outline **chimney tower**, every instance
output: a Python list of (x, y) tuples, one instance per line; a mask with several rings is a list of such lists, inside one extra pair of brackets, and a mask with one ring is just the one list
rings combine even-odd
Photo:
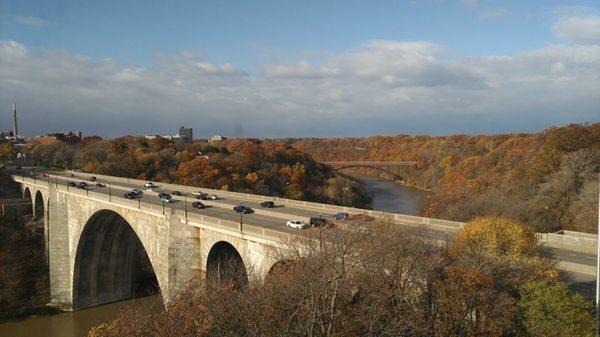
[(14, 129), (13, 131), (13, 135), (16, 141), (18, 133), (17, 120), (17, 116), (16, 103), (13, 103), (13, 108), (12, 106), (13, 111), (14, 125), (13, 124)]

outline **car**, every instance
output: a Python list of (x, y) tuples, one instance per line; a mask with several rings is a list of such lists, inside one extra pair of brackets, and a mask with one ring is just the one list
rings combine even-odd
[(46, 173), (41, 173), (41, 176), (46, 177), (48, 177), (48, 174)]
[(197, 200), (198, 199), (205, 200), (208, 200), (208, 194), (202, 193), (198, 195), (196, 195)]
[(93, 181), (92, 182), (96, 181), (96, 177), (94, 176), (93, 176), (89, 178), (89, 181)]
[(237, 205), (239, 206), (234, 206), (233, 209), (235, 213), (238, 213), (247, 214), (255, 212), (252, 209), (252, 208), (242, 205)]
[(144, 184), (144, 187), (149, 188), (153, 188), (157, 186), (152, 182), (148, 182)]
[(261, 203), (260, 202), (260, 206), (264, 208), (274, 208), (275, 206), (274, 202), (272, 201), (265, 201)]
[(124, 198), (129, 199), (133, 199), (137, 197), (137, 195), (131, 192), (127, 192), (124, 194)]
[(84, 190), (88, 188), (88, 187), (87, 183), (83, 182), (80, 182), (77, 186), (77, 188), (81, 189), (85, 189)]
[(173, 191), (171, 194), (173, 195), (180, 196), (183, 194), (179, 191)]
[(340, 212), (334, 215), (333, 214), (333, 219), (336, 220), (346, 220), (349, 216), (349, 214), (345, 212)]
[(95, 186), (98, 187), (105, 187), (106, 185), (102, 183), (99, 182), (98, 184), (97, 182)]
[(207, 196), (208, 199), (213, 200), (217, 200), (218, 198), (218, 196), (214, 194), (211, 194)]
[(22, 167), (21, 166), (17, 166), (16, 169), (17, 171), (21, 171), (22, 169)]
[(291, 220), (286, 223), (286, 224), (288, 227), (298, 229), (302, 229), (309, 228), (310, 226), (310, 225), (298, 220)]
[(130, 192), (137, 194), (135, 195), (137, 195), (141, 196), (143, 193), (144, 192), (139, 189), (135, 188)]
[(31, 171), (30, 174), (30, 176), (34, 177), (38, 175), (39, 174), (35, 171)]
[(74, 174), (70, 173), (69, 176), (70, 177), (74, 177)]
[(197, 192), (193, 192), (193, 195), (197, 197), (203, 194), (204, 194), (204, 193), (200, 191), (195, 191)]
[(67, 185), (70, 187), (76, 187), (77, 186), (76, 183), (71, 181), (70, 183), (69, 181)]
[(192, 202), (192, 208), (203, 209), (206, 207), (204, 204), (198, 201), (194, 202)]
[(321, 217), (311, 217), (309, 222), (311, 226), (316, 227), (320, 227), (329, 225), (330, 222), (326, 219)]
[(171, 203), (172, 201), (172, 196), (166, 193), (160, 193), (159, 196), (160, 200), (166, 203)]
[(155, 192), (160, 193), (165, 192), (162, 189), (155, 186), (156, 187), (151, 187), (146, 189), (146, 191), (151, 192)]

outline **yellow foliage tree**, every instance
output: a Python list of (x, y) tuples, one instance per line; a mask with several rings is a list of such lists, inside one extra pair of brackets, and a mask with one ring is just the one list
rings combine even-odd
[(535, 234), (532, 228), (519, 222), (504, 218), (489, 216), (487, 217), (479, 217), (467, 223), (457, 234), (455, 238), (454, 247), (458, 249), (482, 253), (495, 259), (513, 261), (520, 261), (526, 258), (538, 256), (540, 251)]

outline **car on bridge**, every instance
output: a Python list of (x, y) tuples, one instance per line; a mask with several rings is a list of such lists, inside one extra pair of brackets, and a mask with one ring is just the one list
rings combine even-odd
[(308, 224), (298, 220), (291, 220), (286, 223), (287, 227), (298, 229), (305, 229), (310, 227), (312, 226)]
[(124, 198), (128, 199), (132, 199), (139, 198), (139, 195), (136, 194), (132, 192), (127, 192), (123, 195), (124, 197)]
[(139, 189), (135, 188), (129, 193), (137, 194), (136, 195), (140, 197), (143, 195), (143, 191)]
[(349, 213), (344, 212), (340, 212), (334, 215), (333, 214), (333, 219), (336, 220), (345, 220), (349, 217)]
[(176, 190), (177, 191), (172, 191), (172, 193), (170, 194), (177, 196), (182, 196), (182, 193), (181, 192)]
[(98, 187), (105, 187), (106, 185), (102, 183), (98, 182), (95, 186)]
[(275, 206), (274, 202), (272, 201), (265, 201), (260, 203), (260, 206), (264, 208), (274, 208)]
[(202, 193), (197, 193), (199, 194), (194, 193), (194, 195), (195, 195), (197, 199), (204, 200), (208, 200), (208, 194)]
[(147, 188), (151, 188), (158, 187), (152, 182), (148, 182), (144, 184), (144, 187)]
[(88, 187), (87, 183), (85, 182), (80, 182), (77, 186), (77, 188), (86, 190)]
[(199, 201), (195, 202), (192, 202), (192, 208), (200, 209), (204, 209), (206, 207), (202, 202), (198, 202)]
[(253, 209), (247, 206), (242, 205), (238, 205), (233, 207), (234, 212), (237, 213), (245, 214), (249, 214), (254, 212)]
[(159, 192), (159, 199), (163, 202), (167, 203), (171, 203), (172, 201), (172, 196), (170, 194), (161, 192), (160, 194)]
[(217, 200), (218, 198), (218, 196), (214, 194), (211, 194), (206, 197), (210, 200)]
[(71, 181), (72, 182), (68, 182), (67, 186), (71, 187), (75, 187), (77, 186), (76, 183)]
[(310, 220), (310, 225), (314, 227), (325, 227), (330, 225), (331, 223), (330, 221), (326, 219), (319, 216), (320, 217), (311, 217)]
[(89, 181), (93, 182), (97, 180), (98, 179), (94, 176), (93, 176), (89, 178)]

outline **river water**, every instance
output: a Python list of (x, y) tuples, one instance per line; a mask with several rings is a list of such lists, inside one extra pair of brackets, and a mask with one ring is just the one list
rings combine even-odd
[[(118, 302), (76, 311), (36, 317), (29, 317), (14, 321), (0, 324), (0, 337), (79, 337), (86, 336), (91, 327), (113, 319), (121, 312), (130, 309), (147, 309), (151, 307), (156, 311), (163, 307), (159, 295), (155, 295), (137, 299)], [(427, 192), (414, 188), (406, 187), (391, 181), (369, 176), (359, 175), (353, 175), (354, 178), (362, 182), (373, 197), (372, 207), (376, 210), (387, 211), (412, 215), (416, 214), (421, 208), (427, 197)]]
[(5, 337), (79, 337), (86, 336), (91, 327), (96, 326), (102, 323), (114, 319), (121, 312), (131, 309), (154, 310), (161, 310), (162, 306), (162, 301), (159, 295), (155, 295), (146, 297), (118, 302), (71, 312), (67, 312), (43, 316), (33, 317), (29, 317), (14, 321), (0, 324), (0, 336)]
[(404, 186), (392, 181), (370, 176), (353, 174), (352, 177), (360, 181), (367, 189), (373, 197), (372, 206), (374, 210), (391, 212), (411, 215), (415, 215), (420, 211), (427, 199), (428, 192), (420, 189)]

